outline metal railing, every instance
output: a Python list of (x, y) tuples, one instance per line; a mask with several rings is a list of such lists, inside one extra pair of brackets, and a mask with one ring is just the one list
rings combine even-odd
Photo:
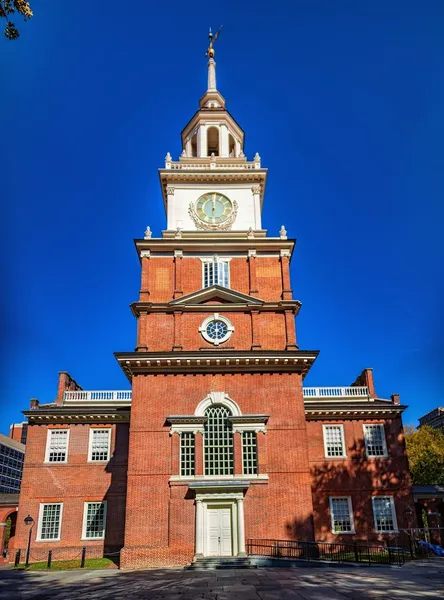
[(247, 544), (247, 554), (251, 556), (304, 560), (308, 562), (313, 561), (324, 561), (375, 564), (400, 565), (404, 564), (406, 551), (404, 548), (356, 543), (344, 543), (312, 542), (288, 540), (260, 539), (248, 539)]
[[(109, 553), (104, 553), (98, 557), (94, 547), (88, 556), (88, 547), (83, 546), (80, 551), (73, 556), (67, 556), (64, 550), (58, 557), (58, 551), (61, 549), (56, 549), (54, 554), (54, 550), (35, 551), (33, 548), (30, 553), (25, 550), (19, 549), (15, 552), (14, 563), (14, 567), (17, 568), (24, 564), (26, 568), (34, 563), (38, 563), (46, 566), (46, 569), (50, 570), (52, 566), (53, 562), (60, 564), (73, 562), (77, 563), (78, 568), (88, 568), (87, 562), (88, 558), (109, 558), (116, 566), (120, 566), (120, 551)], [(26, 562), (23, 563), (23, 559), (26, 555)]]
[(304, 399), (319, 398), (370, 398), (368, 387), (364, 386), (351, 386), (347, 387), (303, 387), (303, 395)]

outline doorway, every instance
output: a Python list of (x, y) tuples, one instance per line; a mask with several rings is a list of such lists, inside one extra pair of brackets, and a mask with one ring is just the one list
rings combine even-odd
[(209, 505), (207, 508), (207, 533), (206, 556), (233, 556), (232, 526), (232, 515), (231, 506), (213, 506)]

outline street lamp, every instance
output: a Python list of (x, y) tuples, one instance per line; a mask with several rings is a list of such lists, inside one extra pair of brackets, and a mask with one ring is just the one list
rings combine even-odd
[(414, 542), (413, 538), (412, 519), (413, 516), (415, 511), (413, 509), (410, 505), (407, 505), (404, 510), (404, 515), (407, 521), (407, 526), (410, 531), (409, 539), (410, 543), (410, 552), (413, 559), (414, 556)]
[(410, 528), (411, 519), (414, 513), (414, 511), (411, 506), (408, 505), (404, 510), (404, 514), (408, 523), (408, 524)]
[(28, 515), (24, 520), (25, 525), (30, 528), (29, 529), (28, 542), (26, 556), (25, 568), (29, 566), (30, 549), (31, 541), (31, 537), (32, 531), (34, 524), (34, 520), (28, 513)]

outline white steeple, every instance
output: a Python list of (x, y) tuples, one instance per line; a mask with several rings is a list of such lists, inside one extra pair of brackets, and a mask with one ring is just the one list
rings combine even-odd
[(238, 233), (239, 237), (265, 235), (261, 227), (261, 213), (267, 170), (262, 167), (260, 158), (257, 152), (252, 161), (248, 161), (244, 153), (244, 132), (225, 107), (225, 100), (217, 88), (214, 44), (220, 32), (213, 36), (210, 31), (210, 42), (207, 52), (207, 89), (199, 103), (199, 108), (181, 133), (182, 149), (178, 162), (168, 153), (165, 160), (165, 168), (159, 170), (163, 196), (167, 215), (167, 236), (188, 236), (193, 232), (210, 232), (215, 234), (229, 231)]

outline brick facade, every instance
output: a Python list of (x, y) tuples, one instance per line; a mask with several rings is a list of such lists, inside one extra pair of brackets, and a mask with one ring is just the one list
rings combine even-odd
[[(195, 189), (195, 198), (206, 191), (243, 184), (237, 193), (254, 207), (254, 219), (247, 210), (241, 219), (252, 219), (253, 227), (213, 228), (188, 230), (170, 226), (160, 239), (149, 235), (135, 241), (141, 268), (140, 298), (131, 307), (137, 322), (136, 351), (115, 354), (132, 387), (132, 400), (115, 391), (104, 397), (83, 390), (67, 372), (60, 372), (56, 402), (44, 406), (33, 400), (28, 412), (29, 430), (15, 547), (25, 549), (28, 533), (22, 520), (30, 513), (36, 521), (43, 503), (63, 503), (60, 540), (38, 541), (38, 522), (32, 538), (32, 559), (37, 560), (52, 548), (55, 558), (71, 558), (86, 544), (90, 555), (121, 549), (121, 567), (132, 568), (185, 565), (196, 555), (222, 553), (223, 541), (229, 540), (229, 553), (243, 556), (247, 538), (314, 540), (388, 539), (394, 534), (375, 532), (372, 496), (393, 497), (397, 526), (404, 526), (403, 509), (412, 503), (408, 466), (404, 447), (399, 396), (386, 400), (376, 397), (371, 369), (365, 369), (344, 392), (303, 391), (303, 381), (319, 352), (298, 349), (295, 321), (301, 305), (292, 295), (289, 265), (295, 244), (282, 229), (278, 237), (268, 237), (260, 226), (259, 199), (265, 188), (266, 173), (258, 156), (248, 165), (243, 154), (207, 157), (202, 152), (195, 166), (172, 168), (169, 156), (160, 174), (169, 223), (176, 213), (168, 207), (177, 185), (184, 194)], [(205, 453), (210, 451), (210, 407), (226, 407), (223, 435), (232, 442), (232, 450), (216, 450), (216, 462), (230, 455), (233, 466), (215, 467)], [(106, 532), (103, 540), (82, 540), (84, 502), (107, 502)], [(350, 497), (356, 534), (332, 534), (330, 497)], [(70, 428), (67, 463), (45, 463), (47, 436), (51, 428)], [(112, 428), (110, 461), (101, 463), (88, 462), (90, 428)], [(365, 448), (363, 424), (383, 424), (388, 456), (369, 458)], [(325, 423), (343, 425), (345, 458), (325, 458), (323, 427)], [(204, 261), (228, 260), (229, 287), (203, 281)], [(192, 434), (194, 475), (182, 474), (181, 436)], [(219, 107), (222, 98), (217, 93), (209, 98), (242, 148), (243, 133), (226, 110)], [(202, 329), (207, 320), (222, 320), (230, 326), (221, 344)], [(242, 435), (252, 431), (256, 465), (246, 472)], [(212, 533), (209, 519), (222, 519), (222, 510), (228, 510), (229, 522)], [(191, 165), (190, 142), (183, 130), (183, 161)], [(208, 116), (208, 107), (194, 115), (196, 126)], [(216, 191), (209, 209), (215, 211)]]

